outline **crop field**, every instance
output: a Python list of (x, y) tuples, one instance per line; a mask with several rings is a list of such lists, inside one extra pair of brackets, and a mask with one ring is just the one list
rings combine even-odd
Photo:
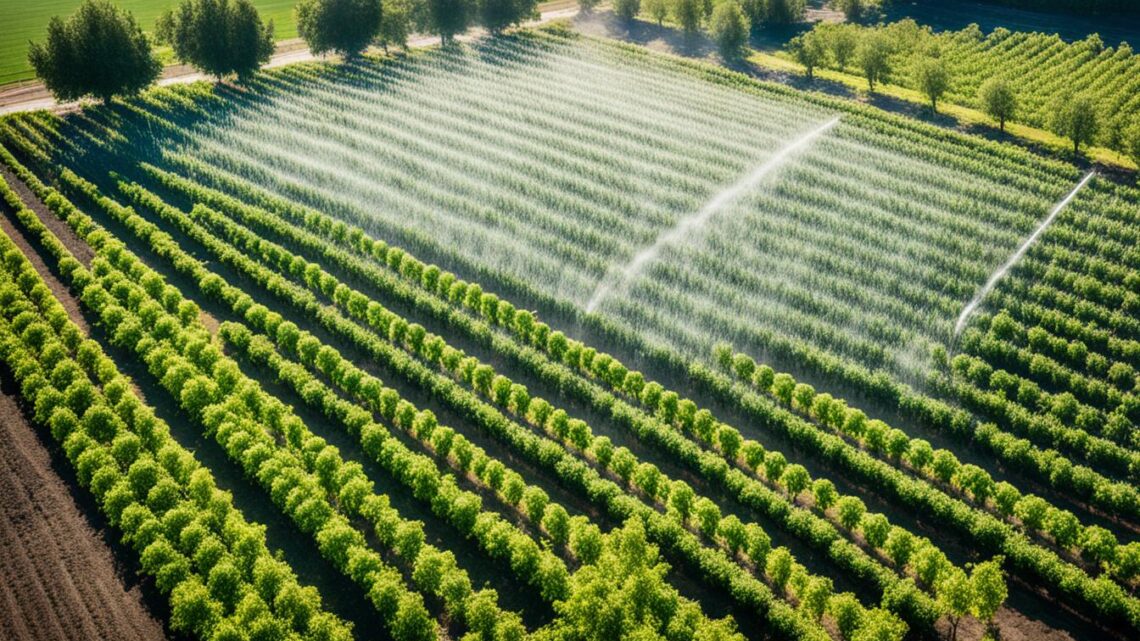
[[(1112, 149), (1127, 150), (1121, 139), (1140, 115), (1140, 60), (1128, 42), (1111, 42), (1094, 33), (1070, 42), (1051, 32), (1012, 31), (1001, 26), (984, 33), (975, 23), (960, 30), (936, 31), (907, 20), (883, 27), (897, 45), (891, 56), (890, 81), (912, 89), (919, 87), (914, 67), (926, 52), (937, 52), (949, 72), (950, 84), (943, 100), (979, 109), (983, 107), (979, 88), (991, 77), (1005, 79), (1016, 88), (1018, 107), (1012, 120), (1041, 128), (1048, 128), (1058, 100), (1086, 94), (1098, 104), (1102, 113), (1097, 142)], [(836, 67), (836, 63), (829, 59), (828, 66)]]
[[(67, 16), (80, 5), (80, 0), (0, 0), (0, 14), (4, 20), (4, 28), (0, 30), (0, 86), (10, 83), (32, 78), (34, 74), (27, 59), (29, 41), (42, 41), (47, 31), (47, 24), (52, 16)], [(275, 24), (275, 34), (278, 39), (294, 38), (297, 34), (292, 0), (254, 0), (254, 4), (267, 20), (273, 20)], [(152, 31), (156, 20), (163, 12), (177, 4), (171, 0), (115, 0), (116, 4), (132, 12), (140, 25), (147, 32)]]
[(134, 559), (146, 591), (169, 600), (168, 631), (200, 639), (593, 639), (895, 641), (906, 639), (1125, 639), (1140, 636), (1140, 400), (1140, 190), (1053, 159), (829, 97), (754, 81), (732, 71), (550, 28), (390, 57), (284, 66), (237, 84), (171, 86), (67, 115), (28, 113), (0, 119), (0, 210), (9, 226), (0, 237), (0, 377)]

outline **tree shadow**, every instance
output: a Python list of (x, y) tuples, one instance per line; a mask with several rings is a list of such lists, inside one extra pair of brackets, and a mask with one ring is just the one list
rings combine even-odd
[(637, 19), (627, 21), (609, 12), (594, 11), (587, 14), (579, 14), (572, 20), (577, 30), (588, 35), (607, 37), (643, 46), (658, 51), (664, 51), (695, 58), (709, 58), (716, 55), (717, 48), (714, 42), (703, 32), (687, 34), (683, 30)]

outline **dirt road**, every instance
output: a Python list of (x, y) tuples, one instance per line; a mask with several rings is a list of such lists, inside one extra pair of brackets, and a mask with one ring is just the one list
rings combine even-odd
[[(32, 82), (0, 90), (0, 115), (26, 111), (44, 110), (63, 111), (73, 110), (83, 103), (78, 102), (58, 103), (40, 82)], [(276, 51), (264, 68), (273, 68), (295, 63), (329, 58), (312, 54), (301, 39), (278, 41)], [(566, 0), (555, 0), (540, 4), (540, 18), (525, 25), (532, 26), (563, 18), (571, 18), (578, 13), (576, 1)], [(212, 78), (187, 65), (173, 65), (165, 68), (157, 84), (161, 86), (190, 83)], [(408, 41), (408, 47), (419, 47), (428, 46), (438, 42), (438, 36), (414, 35)], [(473, 29), (456, 39), (469, 40), (484, 35), (483, 29)]]

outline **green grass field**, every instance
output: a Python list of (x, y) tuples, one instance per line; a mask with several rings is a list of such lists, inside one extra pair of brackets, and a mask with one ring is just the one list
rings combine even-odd
[[(80, 4), (80, 0), (0, 0), (0, 14), (3, 18), (4, 28), (0, 29), (0, 85), (32, 78), (34, 75), (27, 61), (28, 42), (43, 39), (50, 17), (57, 15), (68, 15)], [(293, 14), (294, 0), (253, 0), (264, 17), (274, 21), (278, 40), (296, 37), (296, 26)], [(116, 0), (118, 4), (132, 12), (146, 31), (152, 30), (155, 21), (162, 11), (174, 4), (177, 0)]]

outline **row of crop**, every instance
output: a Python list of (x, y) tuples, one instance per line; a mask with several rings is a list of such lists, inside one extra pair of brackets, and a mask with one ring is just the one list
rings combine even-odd
[[(309, 212), (298, 219), (303, 225), (306, 221), (319, 231), (323, 228), (328, 238), (342, 242), (365, 255), (375, 255), (381, 259), (390, 252), (385, 245), (375, 243), (356, 230), (351, 230), (343, 224), (321, 219), (315, 212)], [(1052, 582), (1059, 582), (1059, 577), (1067, 572), (1059, 559), (1047, 557), (1036, 558), (1027, 541), (1015, 539), (1008, 547), (1019, 552), (1013, 559), (1019, 564), (1028, 564), (1040, 574), (1055, 577)], [(455, 285), (454, 275), (441, 275), (437, 268), (414, 267), (415, 263), (398, 250), (394, 250), (390, 253), (396, 258), (392, 262), (399, 271), (401, 264), (407, 265), (405, 272), (413, 283), (421, 279), (433, 288), (443, 279), (448, 291)], [(537, 344), (546, 340), (535, 340), (535, 336), (550, 338), (555, 335), (547, 328), (542, 331), (543, 324), (535, 322), (528, 312), (519, 313), (520, 323), (528, 329), (523, 333)], [(972, 519), (959, 511), (957, 521), (964, 531), (973, 532)], [(1104, 609), (1121, 613), (1127, 610), (1126, 604), (1117, 597), (1114, 603), (1108, 603)], [(995, 548), (998, 537), (988, 537), (990, 549)], [(1090, 595), (1087, 576), (1084, 585), (1085, 594)], [(473, 297), (477, 307), (481, 307), (480, 298)]]
[[(929, 382), (934, 389), (941, 389), (957, 398), (963, 406), (981, 416), (1010, 427), (1012, 431), (1035, 442), (1044, 442), (1060, 451), (1077, 453), (1079, 457), (1103, 472), (1074, 472), (1069, 478), (1078, 496), (1085, 495), (1094, 489), (1098, 475), (1125, 480), (1140, 478), (1140, 453), (1134, 452), (1108, 439), (1090, 434), (1088, 429), (1097, 427), (1102, 419), (1094, 413), (1088, 425), (1078, 422), (1071, 427), (1055, 415), (1038, 413), (1022, 405), (1018, 397), (1007, 398), (1003, 379), (1013, 380), (1012, 387), (1020, 389), (1016, 376), (1004, 370), (994, 381), (994, 367), (984, 360), (967, 354), (958, 354), (947, 363), (946, 371), (933, 374)], [(1067, 415), (1069, 408), (1062, 402), (1056, 407)], [(1074, 412), (1073, 419), (1083, 418)]]
[[(543, 461), (550, 464), (563, 479), (587, 483), (586, 495), (595, 500), (604, 500), (603, 506), (618, 518), (637, 516), (644, 520), (655, 536), (664, 537), (671, 550), (680, 552), (687, 563), (699, 568), (739, 599), (746, 606), (767, 613), (773, 625), (797, 634), (811, 636), (818, 633), (804, 627), (799, 615), (779, 603), (759, 582), (751, 581), (725, 566), (727, 558), (710, 555), (710, 550), (684, 542), (688, 533), (674, 528), (658, 514), (639, 509), (624, 501), (617, 487), (570, 465), (558, 458), (550, 459), (551, 452), (547, 450)], [(130, 210), (115, 206), (103, 199), (109, 213), (123, 217), (119, 221), (143, 238), (148, 238), (153, 250), (174, 261), (177, 268), (186, 270), (194, 260), (185, 254), (162, 232)], [(856, 619), (866, 619), (867, 624), (895, 629), (896, 624), (872, 611), (863, 614), (861, 607), (854, 611)], [(217, 276), (200, 280), (203, 293), (217, 297), (224, 288), (224, 282)], [(280, 321), (279, 316), (261, 308), (261, 313), (254, 312), (245, 318), (248, 322), (258, 323)], [(86, 190), (90, 185), (66, 171), (63, 180)], [(788, 557), (788, 576), (804, 576), (803, 570)], [(239, 294), (243, 299), (222, 301), (229, 305), (237, 305), (243, 312), (254, 309), (253, 305), (242, 306), (245, 294)], [(851, 599), (837, 598), (835, 607), (843, 606), (845, 612), (850, 611)], [(326, 316), (318, 320), (322, 324), (335, 326), (335, 321)], [(524, 453), (535, 455), (539, 452), (532, 446), (523, 448)], [(594, 482), (603, 483), (602, 490), (591, 486), (591, 475)], [(269, 287), (283, 291), (285, 286), (279, 282)], [(761, 544), (756, 549), (767, 549)]]
[(1140, 320), (1133, 316), (1123, 314), (1091, 303), (1078, 293), (1070, 290), (1058, 288), (1039, 286), (1033, 281), (1010, 278), (999, 287), (1015, 300), (1034, 303), (1088, 323), (1093, 323), (1097, 326), (1129, 340), (1140, 340)]
[[(142, 571), (155, 579), (157, 587), (171, 599), (171, 628), (204, 639), (228, 638), (243, 631), (269, 637), (296, 634), (306, 639), (351, 640), (351, 627), (322, 609), (320, 597), (313, 588), (301, 586), (289, 565), (275, 558), (266, 545), (264, 528), (247, 522), (226, 493), (217, 488), (212, 473), (169, 436), (169, 428), (133, 393), (129, 382), (95, 342), (85, 338), (7, 235), (0, 235), (3, 261), (0, 289), (0, 359), (12, 371), (36, 422), (48, 429), (77, 470), (79, 482), (90, 490), (113, 526), (122, 532), (123, 542), (140, 555)], [(35, 218), (2, 181), (5, 199), (23, 221)], [(66, 266), (78, 267), (76, 260), (57, 245)]]
[[(760, 82), (745, 74), (724, 67), (677, 57), (664, 57), (632, 44), (587, 37), (540, 32), (535, 37), (564, 42), (572, 38), (605, 51), (617, 52), (624, 63), (660, 69), (669, 69), (753, 95), (772, 96), (806, 102), (846, 113), (862, 122), (870, 132), (882, 133), (894, 141), (915, 146), (925, 158), (935, 159), (987, 175), (994, 174), (1009, 178), (1013, 185), (1030, 178), (1039, 180), (1074, 174), (1072, 168), (1030, 153), (1014, 145), (1000, 144), (978, 137), (970, 137), (911, 118), (906, 118), (818, 93), (805, 93), (781, 84)], [(1016, 176), (1018, 166), (1026, 169), (1026, 175)]]
[(1113, 476), (1134, 479), (1140, 472), (1140, 456), (1131, 445), (1135, 428), (1129, 415), (1140, 413), (1140, 402), (1129, 393), (1126, 406), (1122, 405), (1107, 415), (1096, 407), (1083, 403), (1071, 392), (1052, 393), (1044, 390), (1036, 382), (1021, 375), (1015, 370), (999, 369), (1002, 359), (979, 357), (974, 354), (992, 354), (1008, 344), (970, 328), (962, 336), (962, 353), (955, 355), (948, 363), (947, 373), (955, 382), (973, 387), (976, 393), (997, 392), (1003, 396), (992, 400), (993, 407), (985, 408), (988, 415), (1014, 426), (1035, 440), (1043, 440), (1065, 451), (1074, 452)]
[[(360, 438), (366, 452), (377, 460), (392, 476), (410, 488), (417, 499), (428, 503), (436, 515), (452, 524), (466, 536), (474, 538), (491, 557), (503, 559), (523, 582), (529, 583), (549, 601), (565, 597), (568, 573), (564, 564), (494, 512), (482, 511), (479, 496), (459, 489), (453, 476), (440, 474), (428, 458), (412, 454), (379, 425), (367, 420), (363, 412), (348, 414), (327, 395), (307, 396), (318, 392), (304, 385), (299, 391), (321, 411), (337, 410), (337, 418), (346, 421), (346, 428)], [(297, 327), (225, 282), (176, 245), (169, 243), (169, 236), (129, 210), (99, 196), (92, 185), (66, 172), (63, 181), (98, 201), (103, 210), (127, 226), (160, 255), (178, 265), (206, 291), (247, 319), (256, 319), (284, 336)], [(467, 466), (460, 472), (473, 471), (493, 491), (516, 508), (525, 497), (527, 506), (540, 511), (537, 523), (564, 522), (565, 508), (549, 502), (538, 488), (527, 488), (520, 476), (487, 456), (480, 448), (469, 443), (463, 436), (450, 431), (449, 446)], [(385, 414), (396, 426), (414, 433), (430, 429), (436, 422), (430, 411), (419, 412), (398, 398), (391, 400), (391, 391), (378, 385), (368, 386), (395, 414)], [(400, 558), (399, 550), (408, 548), (391, 539), (394, 532), (400, 539), (423, 538), (421, 526), (394, 526), (392, 520), (399, 517), (390, 511), (376, 530), (385, 544), (393, 546)], [(334, 354), (315, 346), (309, 356), (323, 362)], [(339, 375), (362, 382), (363, 372), (338, 368)], [(452, 593), (444, 596), (454, 615), (463, 613)], [(501, 630), (517, 625), (512, 614), (498, 624)], [(434, 581), (422, 588), (439, 591), (448, 581)], [(470, 584), (462, 569), (451, 584)], [(405, 559), (408, 567), (418, 568), (419, 553)], [(427, 545), (422, 552), (434, 560), (441, 554)], [(297, 384), (298, 371), (290, 370), (292, 377), (281, 379)], [(231, 327), (230, 338), (241, 333)], [(439, 430), (440, 437), (450, 430)], [(549, 519), (540, 513), (549, 512)]]
[[(970, 436), (993, 451), (1002, 459), (1018, 468), (1031, 473), (1043, 482), (1063, 492), (1070, 493), (1102, 510), (1123, 515), (1134, 514), (1140, 510), (1136, 489), (1126, 483), (1114, 483), (1087, 467), (1077, 466), (1051, 452), (1025, 447), (1026, 442), (999, 431), (974, 429), (971, 417), (936, 400), (920, 394), (880, 374), (874, 374), (860, 367), (845, 363), (824, 352), (805, 344), (776, 340), (768, 344), (778, 353), (798, 357), (829, 375), (838, 375), (848, 383), (888, 402), (895, 402), (936, 428), (963, 436)], [(263, 205), (272, 207), (275, 212), (301, 220), (308, 214), (303, 210), (296, 210), (271, 197), (258, 194), (251, 197)], [(631, 333), (606, 324), (602, 330), (611, 338), (645, 349)], [(510, 281), (507, 287), (531, 297), (534, 292), (525, 283)], [(1091, 486), (1079, 479), (1073, 482), (1074, 471), (1080, 476), (1091, 475), (1093, 482)], [(579, 313), (568, 306), (551, 304), (560, 311), (569, 315)], [(190, 169), (200, 175), (211, 171), (200, 164)], [(231, 188), (240, 189), (241, 182), (218, 180)], [(419, 271), (427, 268), (420, 263)], [(672, 363), (677, 361), (665, 355)]]
[(991, 293), (991, 305), (1005, 311), (1023, 326), (1034, 325), (1045, 330), (1058, 340), (1064, 339), (1083, 342), (1090, 350), (1123, 362), (1134, 362), (1140, 359), (1140, 342), (1130, 339), (1117, 337), (1116, 333), (1095, 324), (1085, 322), (1063, 311), (1052, 309), (1033, 301), (1020, 299), (1003, 293), (1000, 288)]
[[(526, 395), (526, 389), (495, 373), (493, 369), (447, 346), (442, 338), (425, 333), (422, 327), (410, 324), (339, 282), (316, 266), (229, 223), (202, 206), (196, 206), (189, 217), (205, 227), (222, 228), (233, 242), (250, 255), (260, 257), (313, 288), (324, 293), (351, 315), (433, 365), (439, 366), (508, 413), (545, 430), (551, 436), (584, 454), (593, 453), (596, 461), (625, 482), (638, 486), (650, 501), (667, 504), (668, 496), (657, 495), (672, 485), (654, 466), (639, 463), (624, 447), (614, 452), (606, 439), (600, 447), (594, 447), (594, 438), (585, 422), (573, 420), (541, 398), (527, 398), (530, 409), (518, 403), (518, 394)], [(916, 625), (927, 626), (938, 616), (936, 606), (896, 580), (893, 575), (876, 570), (873, 561), (853, 546), (838, 545), (841, 536), (831, 525), (744, 475), (727, 478), (724, 468), (709, 465), (717, 456), (709, 453), (704, 457), (686, 441), (673, 438), (669, 429), (650, 418), (635, 419), (628, 411), (616, 411), (615, 416), (628, 429), (645, 438), (645, 434), (715, 483), (726, 485), (744, 504), (783, 521), (792, 532), (805, 538), (860, 576), (873, 580), (905, 605), (898, 606)], [(889, 531), (891, 558), (901, 568), (906, 566), (911, 551), (924, 543), (900, 528), (892, 528), (882, 515), (867, 515), (867, 531), (882, 531), (883, 537), (868, 536), (884, 549)], [(801, 466), (791, 466), (785, 477), (770, 470), (784, 466), (782, 454), (773, 453), (767, 479), (774, 485), (795, 490), (788, 493), (794, 498), (810, 480)], [(714, 537), (720, 517), (718, 509), (710, 520), (707, 535)], [(948, 565), (944, 556), (938, 556), (936, 570)]]
[[(1050, 327), (1043, 326), (1028, 319), (1016, 318), (1007, 309), (989, 319), (988, 330), (994, 337), (1031, 350), (1048, 357), (1096, 379), (1105, 381), (1123, 392), (1134, 392), (1137, 384), (1136, 368), (1128, 362), (1140, 362), (1140, 342), (1108, 336), (1104, 336), (1090, 345), (1080, 336), (1067, 338)], [(1026, 320), (1033, 325), (1027, 327)], [(1064, 332), (1063, 324), (1060, 332)]]
[[(1067, 390), (1084, 402), (1109, 412), (1130, 406), (1135, 408), (1140, 406), (1132, 392), (1137, 383), (1134, 369), (1122, 363), (1117, 369), (1121, 384), (1119, 388), (1101, 377), (1089, 376), (1060, 363), (1051, 356), (1043, 354), (1032, 345), (1021, 346), (993, 336), (988, 336), (979, 331), (968, 342), (963, 334), (962, 349), (983, 357), (994, 366), (1003, 366), (1009, 370), (1031, 378), (1049, 389)], [(1080, 343), (1068, 343), (1066, 347), (1066, 353), (1087, 362), (1087, 349)]]
[[(555, 546), (564, 547), (584, 566), (597, 565), (602, 546), (602, 535), (598, 527), (582, 516), (570, 517), (564, 508), (550, 500), (539, 487), (527, 485), (517, 473), (487, 455), (450, 427), (437, 424), (430, 412), (420, 411), (374, 377), (361, 371), (329, 347), (323, 346), (311, 335), (284, 324), (278, 326), (276, 342), (284, 349), (289, 349), (311, 369), (321, 372), (346, 394), (359, 399), (360, 406), (344, 400), (298, 363), (288, 361), (277, 352), (272, 340), (241, 325), (226, 322), (221, 328), (221, 337), (257, 362), (268, 366), (310, 404), (343, 422), (348, 431), (357, 432), (369, 455), (413, 478), (418, 495), (457, 494), (423, 455), (419, 465), (412, 461), (415, 457), (394, 439), (386, 442), (376, 432), (383, 429), (371, 421), (359, 407), (366, 406), (419, 441), (460, 474), (474, 475), (485, 489), (498, 494), (503, 501), (517, 509), (520, 516), (546, 531)], [(537, 551), (526, 553), (534, 544), (522, 543), (509, 533), (508, 525), (484, 513), (475, 517), (477, 498), (469, 492), (464, 510), (453, 509), (452, 521), (467, 522), (471, 533), (492, 554), (509, 555), (511, 565), (542, 578), (537, 586), (547, 600), (568, 599), (565, 567), (547, 551), (537, 560)], [(683, 617), (687, 624), (662, 621), (669, 639), (687, 639), (725, 629), (726, 621), (714, 622), (694, 613)], [(748, 531), (749, 550), (760, 559), (769, 554), (770, 544), (762, 531)], [(695, 603), (681, 599), (684, 608), (700, 611)], [(770, 553), (791, 560), (786, 551), (776, 550)]]
[[(81, 300), (100, 315), (113, 341), (138, 354), (158, 380), (187, 412), (194, 416), (251, 478), (262, 484), (273, 499), (301, 530), (313, 536), (325, 557), (364, 588), (394, 638), (427, 639), (438, 635), (420, 595), (407, 589), (400, 571), (386, 564), (378, 553), (368, 548), (364, 535), (351, 525), (351, 519), (362, 519), (406, 566), (413, 579), (427, 580), (450, 614), (460, 619), (482, 612), (482, 619), (514, 639), (525, 632), (517, 616), (497, 609), (495, 593), (474, 593), (466, 574), (454, 566), (454, 557), (423, 543), (422, 523), (403, 521), (382, 496), (372, 493), (372, 485), (357, 465), (345, 465), (335, 450), (313, 435), (281, 404), (240, 373), (235, 364), (221, 355), (197, 320), (197, 309), (106, 234), (93, 221), (52, 190), (41, 183), (32, 185), (52, 208), (98, 250), (94, 276), (77, 264), (65, 275), (82, 291)], [(425, 565), (449, 577), (447, 584), (430, 582), (431, 575), (414, 572)], [(51, 233), (35, 218), (30, 225), (45, 239)], [(115, 263), (128, 265), (129, 278)]]
[[(477, 400), (473, 394), (458, 389), (450, 379), (443, 378), (450, 385), (442, 389), (428, 387), (434, 396), (453, 405), (460, 414), (473, 417), (490, 433), (554, 473), (565, 482), (569, 480), (585, 485), (584, 495), (595, 501), (604, 501), (603, 506), (623, 519), (633, 514), (645, 519), (667, 518), (642, 505), (638, 508), (621, 500), (622, 490), (611, 481), (605, 480), (593, 469), (576, 460), (554, 443), (540, 439)], [(179, 212), (164, 219), (183, 226), (183, 230), (205, 244), (224, 262), (243, 267), (261, 285), (303, 311), (315, 314), (315, 322), (341, 335), (383, 363), (409, 366), (413, 364), (407, 356), (338, 314), (315, 303), (310, 292), (289, 287), (280, 277), (259, 266), (251, 265), (243, 253), (210, 242), (203, 227)], [(731, 564), (727, 551), (737, 552), (724, 541), (720, 542), (726, 552), (702, 547), (681, 522), (679, 531), (660, 522), (657, 527), (650, 527), (651, 533), (674, 532), (666, 543), (669, 549), (680, 552), (690, 566), (699, 568), (732, 594), (744, 605), (768, 613), (773, 623), (782, 629), (798, 629), (800, 634), (812, 634), (797, 614), (783, 608), (762, 583), (749, 579), (743, 568)], [(339, 291), (346, 298), (349, 291), (314, 265), (309, 275), (319, 287), (327, 287), (329, 295)], [(817, 579), (809, 586), (808, 581), (793, 584), (830, 593), (830, 580)], [(355, 297), (353, 307), (364, 314), (378, 308), (378, 304)], [(424, 340), (423, 327), (402, 325), (409, 340)], [(432, 373), (420, 365), (418, 385), (430, 387)], [(808, 576), (798, 564), (789, 563), (785, 581), (791, 576)], [(718, 520), (703, 533), (715, 542), (720, 529)], [(765, 536), (756, 535), (754, 550), (766, 552)], [(878, 625), (886, 625), (878, 615), (865, 617)], [(246, 318), (258, 326), (264, 318)], [(198, 207), (195, 211), (200, 215), (209, 210)], [(128, 189), (136, 196), (142, 196), (144, 192)], [(827, 599), (815, 600), (827, 604)]]
[(867, 450), (906, 466), (916, 474), (966, 496), (975, 503), (1022, 527), (1030, 533), (1047, 534), (1058, 547), (1066, 552), (1075, 551), (1095, 566), (1105, 566), (1115, 578), (1125, 583), (1132, 583), (1140, 572), (1140, 541), (1121, 546), (1112, 533), (1100, 526), (1084, 526), (1073, 513), (1053, 506), (1043, 499), (1031, 494), (1023, 495), (1009, 482), (995, 482), (986, 470), (971, 464), (961, 464), (950, 450), (933, 448), (925, 440), (915, 439), (877, 419), (868, 420), (863, 412), (826, 393), (817, 394), (811, 386), (797, 381), (787, 373), (775, 373), (768, 365), (757, 365), (754, 360), (743, 354), (734, 354), (724, 345), (715, 359), (722, 369), (780, 402), (784, 406), (858, 443)]

